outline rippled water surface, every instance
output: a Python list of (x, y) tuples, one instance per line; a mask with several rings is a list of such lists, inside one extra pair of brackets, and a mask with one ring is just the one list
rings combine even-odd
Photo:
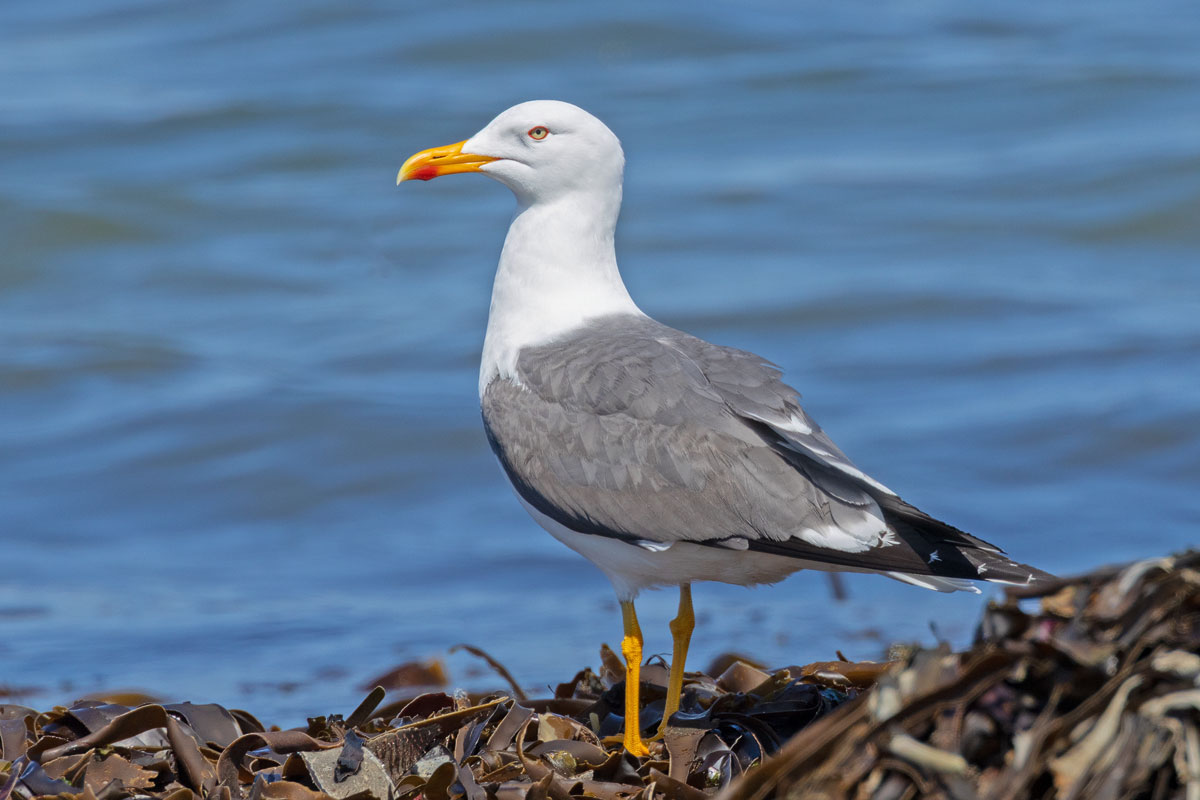
[[(279, 723), (354, 707), (363, 680), (403, 659), (438, 656), (459, 640), (486, 647), (531, 686), (561, 681), (619, 636), (619, 619), (605, 579), (527, 520), (490, 457), (477, 416), (476, 371), (493, 269), (513, 203), (504, 187), (472, 175), (394, 188), (397, 166), (415, 150), (464, 139), (513, 102), (546, 96), (572, 101), (600, 115), (624, 141), (628, 162), (619, 254), (630, 289), (648, 312), (689, 332), (759, 352), (784, 367), (812, 413), (858, 463), (922, 507), (1055, 572), (1162, 553), (1196, 542), (1200, 499), (1200, 5), (1181, 1), (1053, 7), (1041, 3), (731, 4), (704, 13), (640, 4), (201, 3), (70, 0), (3, 5), (0, 25), (0, 681), (39, 705), (114, 686), (248, 707)], [(695, 664), (733, 647), (781, 664), (833, 657), (877, 657), (890, 639), (965, 641), (981, 603), (866, 576), (848, 579), (849, 601), (833, 603), (825, 577), (804, 572), (776, 588), (699, 587)], [(673, 594), (658, 592), (640, 602), (650, 652), (668, 650)], [(449, 668), (458, 684), (490, 684), (457, 655)]]

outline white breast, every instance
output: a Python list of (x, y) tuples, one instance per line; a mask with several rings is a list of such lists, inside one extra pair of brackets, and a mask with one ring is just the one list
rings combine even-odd
[(500, 376), (516, 380), (515, 365), (521, 349), (550, 341), (598, 317), (620, 313), (641, 314), (620, 277), (613, 245), (613, 232), (620, 197), (619, 190), (614, 198), (573, 196), (554, 203), (543, 203), (519, 208), (510, 226), (495, 277), (481, 364), (479, 387), (480, 397), (491, 379)]

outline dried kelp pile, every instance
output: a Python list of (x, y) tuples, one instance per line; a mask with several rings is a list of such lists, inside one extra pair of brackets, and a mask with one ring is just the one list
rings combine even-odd
[[(1200, 800), (1200, 553), (1190, 553), (1108, 569), (1039, 588), (1008, 591), (1008, 602), (990, 607), (968, 653), (917, 651), (881, 678), (874, 690), (791, 739), (775, 757), (734, 785), (721, 800), (756, 800), (769, 797), (904, 799), (908, 798), (1115, 798)], [(1021, 604), (1036, 600), (1037, 610), (1024, 611)]]
[[(717, 679), (692, 674), (685, 692), (686, 722), (654, 746), (655, 757), (643, 761), (623, 753), (619, 744), (624, 687), (618, 659), (606, 647), (600, 675), (584, 669), (550, 698), (532, 701), (514, 684), (508, 693), (488, 696), (434, 692), (380, 706), (386, 692), (377, 687), (351, 715), (312, 718), (305, 729), (268, 730), (250, 713), (210, 704), (145, 704), (133, 708), (94, 700), (42, 713), (17, 705), (0, 705), (0, 739), (8, 773), (0, 799), (54, 796), (93, 800), (151, 797), (179, 800), (214, 797), (223, 800), (312, 800), (319, 798), (454, 800), (566, 800), (574, 795), (612, 799), (636, 796), (702, 800), (705, 788), (719, 789), (776, 749), (802, 727), (855, 695), (857, 686), (867, 686), (886, 665), (835, 663), (769, 674), (741, 661), (731, 661)], [(643, 673), (647, 726), (659, 724), (668, 673), (662, 664), (650, 664)]]
[[(376, 688), (350, 715), (313, 718), (300, 730), (267, 729), (251, 714), (214, 705), (148, 703), (134, 707), (92, 700), (42, 713), (18, 705), (0, 705), (0, 800), (52, 796), (89, 800), (140, 798), (251, 800), (569, 800), (575, 797), (654, 800), (757, 800), (770, 797), (903, 798), (1143, 797), (1200, 799), (1200, 555), (1190, 554), (1058, 582), (1035, 593), (1022, 589), (987, 611), (977, 642), (968, 652), (916, 651), (891, 664), (828, 662), (767, 672), (733, 659), (688, 676), (681, 710), (647, 759), (632, 758), (619, 747), (624, 686), (620, 662), (606, 648), (599, 671), (584, 670), (544, 699), (528, 699), (517, 685), (493, 696), (432, 692), (384, 703), (385, 691)], [(667, 670), (654, 662), (643, 671), (644, 718), (648, 733), (661, 721)]]

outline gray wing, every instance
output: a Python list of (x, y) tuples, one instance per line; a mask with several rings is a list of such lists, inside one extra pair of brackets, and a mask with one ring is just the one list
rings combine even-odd
[(926, 516), (859, 471), (799, 406), (797, 393), (781, 382), (779, 370), (750, 353), (712, 345), (645, 318), (621, 317), (598, 320), (571, 337), (521, 352), (515, 379), (496, 378), (484, 391), (482, 408), (489, 441), (518, 492), (534, 507), (574, 531), (664, 546), (679, 541), (768, 552), (841, 567), (920, 575), (1025, 581), (1031, 570), (1008, 561), (994, 547)]
[(863, 484), (878, 492), (891, 495), (895, 493), (857, 468), (841, 450), (806, 413), (799, 403), (799, 393), (781, 380), (782, 372), (776, 365), (750, 352), (719, 346), (672, 329), (675, 338), (670, 342), (699, 366), (709, 384), (719, 393), (723, 401), (744, 419), (763, 423), (775, 430), (786, 447), (819, 464), (851, 478), (856, 483)]

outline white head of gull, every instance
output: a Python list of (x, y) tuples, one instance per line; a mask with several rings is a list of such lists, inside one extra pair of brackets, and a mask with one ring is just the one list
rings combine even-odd
[[(640, 314), (619, 274), (613, 240), (622, 198), (624, 155), (618, 138), (598, 118), (567, 102), (543, 100), (522, 103), (501, 113), (475, 136), (450, 148), (483, 158), (474, 169), (510, 187), (519, 203), (505, 241), (495, 279), (480, 374), (480, 394), (495, 376), (513, 377), (516, 355), (522, 348), (545, 342), (594, 318), (621, 313)], [(413, 173), (401, 178), (429, 179), (445, 173), (435, 171), (444, 157), (437, 153), (427, 161), (419, 154), (404, 167)]]
[(717, 346), (657, 322), (638, 310), (619, 275), (613, 239), (621, 202), (624, 156), (618, 139), (602, 122), (576, 106), (556, 101), (532, 101), (507, 109), (469, 140), (416, 153), (402, 165), (397, 182), (480, 171), (511, 188), (518, 201), (496, 274), (480, 373), (480, 399), (488, 439), (525, 509), (552, 535), (596, 564), (612, 581), (622, 607), (626, 672), (624, 748), (640, 756), (649, 752), (640, 730), (638, 690), (643, 643), (633, 601), (644, 588), (671, 585), (680, 587), (679, 613), (671, 623), (674, 645), (662, 732), (679, 705), (685, 659), (694, 623), (690, 587), (693, 581), (713, 580), (738, 584), (773, 583), (801, 568), (878, 573), (935, 591), (976, 591), (973, 580), (1023, 584), (1047, 577), (1041, 570), (1009, 560), (999, 548), (921, 512), (855, 466), (799, 405), (799, 394), (781, 380), (781, 371), (753, 353)]

